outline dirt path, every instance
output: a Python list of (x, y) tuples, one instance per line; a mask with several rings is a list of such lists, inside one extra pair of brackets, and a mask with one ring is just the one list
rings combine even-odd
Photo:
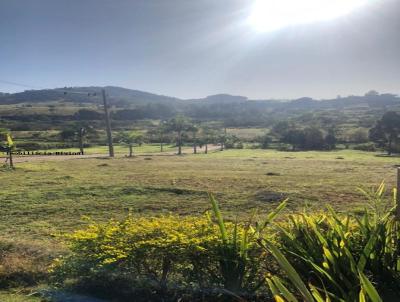
[[(99, 158), (108, 158), (108, 155), (103, 153), (96, 153), (98, 154), (78, 155), (45, 155), (29, 156), (31, 155), (22, 156), (14, 155), (13, 158), (14, 163), (19, 163), (37, 161), (61, 161), (78, 159)], [(143, 153), (139, 153), (138, 156), (169, 156), (176, 155), (178, 151), (167, 151), (165, 152)], [(219, 150), (221, 146), (215, 145), (208, 145), (208, 152), (214, 152)], [(194, 148), (188, 147), (182, 149), (182, 154), (192, 154)], [(198, 153), (205, 153), (205, 148), (198, 147), (197, 150)], [(5, 162), (6, 158), (4, 157), (0, 157), (0, 163)], [(116, 157), (125, 157), (125, 155), (121, 154), (116, 154)]]

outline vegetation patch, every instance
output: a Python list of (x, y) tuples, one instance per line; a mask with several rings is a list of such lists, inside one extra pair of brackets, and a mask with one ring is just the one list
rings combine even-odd
[(44, 280), (48, 279), (48, 272), (45, 264), (49, 262), (49, 253), (41, 247), (21, 242), (14, 242), (0, 238), (0, 288), (6, 288), (35, 285)]
[(276, 192), (265, 190), (261, 190), (263, 191), (260, 191), (255, 194), (255, 198), (260, 201), (267, 202), (277, 202), (286, 199), (287, 195), (287, 194), (280, 192)]
[(267, 172), (266, 175), (269, 176), (279, 176), (282, 174), (275, 172)]

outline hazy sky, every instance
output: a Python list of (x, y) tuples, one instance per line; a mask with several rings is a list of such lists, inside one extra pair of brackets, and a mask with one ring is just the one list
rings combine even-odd
[(184, 98), (195, 98), (217, 93), (226, 93), (244, 95), (253, 98), (295, 98), (305, 96), (320, 98), (336, 97), (336, 95), (362, 94), (371, 89), (386, 92), (400, 93), (400, 0), (364, 0), (368, 3), (339, 18), (283, 28), (267, 32), (258, 31), (249, 21), (254, 2), (250, 0), (81, 0), (0, 0), (0, 91), (7, 92), (21, 91), (27, 88), (4, 83), (8, 81), (40, 88), (97, 85), (114, 85)]

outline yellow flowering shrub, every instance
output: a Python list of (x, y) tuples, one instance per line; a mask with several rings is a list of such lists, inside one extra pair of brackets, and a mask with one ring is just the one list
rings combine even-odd
[[(206, 216), (194, 217), (182, 216), (166, 216), (146, 218), (137, 218), (130, 216), (121, 221), (111, 220), (106, 223), (96, 223), (91, 221), (87, 227), (65, 236), (71, 253), (65, 257), (57, 259), (53, 265), (52, 270), (63, 279), (72, 278), (80, 282), (102, 282), (107, 284), (117, 282), (118, 286), (155, 288), (164, 289), (170, 286), (184, 288), (219, 288), (224, 286), (224, 274), (227, 265), (237, 265), (233, 260), (231, 264), (222, 258), (228, 256), (234, 260), (235, 255), (227, 255), (226, 245), (222, 244), (219, 227)], [(255, 266), (249, 270), (248, 276), (255, 280), (258, 270), (261, 276), (259, 261), (261, 250), (255, 241), (250, 243), (248, 257)], [(244, 232), (244, 226), (225, 223), (229, 236), (240, 234)]]

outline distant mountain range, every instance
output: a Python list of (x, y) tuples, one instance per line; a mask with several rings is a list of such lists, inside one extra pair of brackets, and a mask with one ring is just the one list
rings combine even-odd
[(252, 100), (242, 96), (235, 96), (227, 94), (219, 94), (197, 99), (181, 99), (173, 97), (155, 94), (147, 92), (112, 86), (101, 87), (95, 86), (91, 87), (69, 87), (39, 90), (27, 90), (23, 92), (9, 94), (7, 93), (0, 93), (0, 104), (40, 103), (53, 102), (95, 103), (101, 102), (101, 89), (105, 88), (110, 104), (123, 107), (141, 106), (151, 104), (160, 104), (174, 106), (203, 105), (242, 104), (255, 103), (260, 106), (296, 109), (341, 108), (346, 107), (363, 106), (376, 107), (397, 105), (400, 104), (400, 98), (394, 94), (379, 94), (372, 91), (363, 96), (351, 96), (327, 100), (317, 100), (306, 97), (288, 101), (266, 100)]

